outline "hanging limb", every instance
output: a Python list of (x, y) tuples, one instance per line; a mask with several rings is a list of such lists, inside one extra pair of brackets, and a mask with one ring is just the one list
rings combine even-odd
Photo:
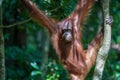
[(109, 0), (102, 0), (103, 9), (104, 23), (104, 38), (103, 43), (98, 53), (97, 60), (96, 59), (96, 64), (94, 73), (93, 80), (101, 80), (102, 78), (104, 67), (108, 54), (110, 48), (111, 40), (111, 24), (113, 20), (112, 19), (111, 17), (111, 23), (109, 23), (105, 20), (108, 18), (109, 18)]
[(100, 31), (96, 37), (97, 38), (94, 38), (90, 44), (89, 43), (88, 48), (86, 52), (86, 61), (87, 67), (85, 72), (85, 76), (86, 76), (88, 72), (89, 72), (91, 68), (94, 64), (96, 59), (97, 53), (98, 55), (98, 50), (99, 50), (103, 41), (103, 34), (104, 36), (103, 26), (101, 30), (102, 31)]
[(46, 29), (48, 29), (50, 33), (55, 33), (56, 31), (56, 26), (53, 20), (51, 19), (47, 16), (39, 9), (38, 8), (31, 0), (21, 0), (22, 2), (30, 12), (32, 17), (36, 19), (40, 24), (46, 27), (48, 28)]
[(78, 1), (75, 11), (70, 15), (74, 16), (78, 16), (76, 17), (78, 20), (78, 24), (81, 24), (85, 18), (86, 15), (87, 17), (88, 13), (95, 2), (95, 0), (78, 0)]
[[(88, 48), (86, 52), (86, 62), (87, 68), (86, 68), (84, 76), (86, 76), (88, 72), (89, 72), (91, 68), (94, 64), (96, 59), (96, 57), (102, 44), (103, 44), (104, 30), (104, 28), (102, 24), (102, 29), (101, 30), (98, 34), (92, 41), (88, 46)], [(108, 17), (105, 21), (106, 24), (111, 24), (113, 21), (112, 17)], [(101, 62), (97, 63), (100, 64), (100, 63)], [(98, 68), (101, 69), (101, 67)], [(95, 80), (97, 80), (96, 78)], [(102, 57), (102, 59), (103, 59), (103, 58)]]
[[(96, 57), (102, 44), (103, 44), (103, 38), (105, 34), (104, 33), (104, 28), (102, 24), (102, 29), (101, 30), (98, 34), (92, 41), (89, 45), (87, 50), (86, 53), (86, 59), (85, 63), (86, 61), (86, 66), (87, 66), (84, 72), (86, 72), (84, 74), (79, 77), (81, 78), (85, 78), (87, 74), (90, 70), (91, 68), (94, 64), (96, 59)], [(105, 23), (111, 25), (113, 21), (112, 17), (111, 16), (107, 18), (106, 17)], [(99, 69), (101, 69), (101, 66), (99, 66)], [(93, 80), (97, 80), (99, 79), (95, 79)], [(100, 64), (100, 62), (97, 63)], [(103, 57), (102, 60), (104, 57), (103, 55)], [(108, 32), (108, 34), (109, 34), (109, 33)], [(104, 46), (104, 48), (105, 48), (105, 47)], [(105, 56), (106, 56), (106, 55), (105, 54)], [(100, 78), (100, 80), (101, 80), (101, 79)]]

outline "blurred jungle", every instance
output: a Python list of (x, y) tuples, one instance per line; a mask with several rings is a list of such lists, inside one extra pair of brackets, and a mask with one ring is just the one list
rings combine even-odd
[[(8, 25), (16, 23), (18, 24), (13, 27), (8, 28), (4, 28), (5, 51), (5, 56), (6, 76), (6, 80), (69, 80), (69, 76), (67, 72), (62, 66), (61, 62), (60, 62), (52, 45), (51, 44), (50, 40), (50, 36), (46, 28), (45, 28), (38, 23), (33, 19), (31, 19), (31, 17), (28, 11), (25, 7), (21, 2), (20, 0), (4, 0), (2, 4), (3, 24), (4, 25)], [(120, 0), (110, 0), (110, 15), (112, 15), (114, 20), (114, 22), (112, 25), (112, 39), (111, 48), (109, 52), (109, 55), (106, 62), (105, 69), (103, 75), (103, 79), (101, 80), (120, 80)], [(33, 2), (37, 4), (37, 6), (49, 16), (59, 21), (67, 17), (74, 9), (77, 2), (77, 0), (32, 0)], [(101, 5), (99, 1), (95, 3), (95, 4), (88, 15), (89, 15), (84, 22), (81, 29), (82, 33), (82, 42), (85, 49), (87, 48), (87, 46), (90, 42), (95, 36), (98, 32), (99, 31), (102, 20), (100, 15), (101, 11)], [(92, 80), (94, 70), (94, 66), (93, 68), (85, 80)], [(25, 23), (21, 25), (19, 25), (20, 21), (25, 21)]]

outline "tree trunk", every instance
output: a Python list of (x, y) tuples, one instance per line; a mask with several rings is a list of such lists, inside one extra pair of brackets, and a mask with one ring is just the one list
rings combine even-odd
[(109, 0), (102, 0), (103, 9), (104, 23), (104, 38), (103, 43), (98, 53), (97, 60), (96, 61), (96, 65), (94, 73), (93, 80), (101, 80), (102, 78), (104, 67), (108, 54), (110, 48), (111, 38), (111, 28), (110, 24), (107, 24), (106, 22), (106, 18), (110, 17), (109, 16)]
[[(0, 30), (0, 80), (5, 80), (5, 61), (4, 48), (4, 40), (3, 33), (3, 29), (1, 28)], [(2, 2), (0, 2), (0, 28), (1, 26), (2, 28)]]
[(41, 29), (43, 30), (38, 31), (37, 36), (37, 45), (40, 50), (42, 47), (42, 62), (41, 60), (42, 64), (41, 62), (41, 68), (40, 69), (42, 73), (41, 78), (41, 80), (45, 80), (45, 78), (47, 71), (48, 57), (49, 48), (50, 44), (50, 40), (49, 35), (46, 29), (44, 28)]
[(42, 35), (43, 40), (42, 38), (43, 44), (41, 44), (45, 46), (42, 46), (42, 52), (43, 56), (42, 54), (42, 59), (41, 72), (45, 72), (42, 74), (42, 80), (45, 80), (45, 78), (47, 71), (48, 58), (48, 54), (49, 50), (50, 40), (47, 30), (44, 29)]

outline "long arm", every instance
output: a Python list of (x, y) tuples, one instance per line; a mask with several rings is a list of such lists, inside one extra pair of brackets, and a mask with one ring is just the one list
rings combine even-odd
[(70, 15), (77, 16), (78, 16), (78, 23), (81, 24), (85, 18), (85, 15), (86, 17), (88, 13), (95, 1), (96, 0), (78, 0), (78, 1), (75, 11)]
[(86, 53), (86, 65), (87, 63), (86, 75), (88, 73), (95, 62), (97, 55), (98, 52), (101, 46), (102, 45), (104, 32), (103, 28), (102, 26), (102, 30), (100, 32), (96, 37), (96, 39), (95, 37), (89, 45)]
[[(102, 29), (101, 29), (100, 33), (96, 36), (97, 37), (92, 40), (92, 42), (89, 45), (87, 50), (87, 53), (86, 53), (86, 64), (87, 64), (86, 75), (88, 73), (95, 61), (99, 50), (103, 42), (103, 37), (104, 37), (104, 27), (102, 27)], [(105, 23), (111, 25), (113, 21), (113, 18), (110, 16), (110, 17), (106, 18)], [(102, 25), (103, 26), (103, 25)]]
[(51, 19), (42, 12), (32, 1), (28, 0), (21, 0), (22, 2), (30, 12), (32, 17), (36, 19), (40, 24), (46, 27), (47, 27), (47, 28), (50, 32), (51, 33), (57, 32), (56, 31), (55, 26), (56, 28), (55, 24), (52, 19)]

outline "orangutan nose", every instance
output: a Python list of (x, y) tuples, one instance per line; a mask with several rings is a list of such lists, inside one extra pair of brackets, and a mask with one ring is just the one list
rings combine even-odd
[(65, 32), (62, 37), (66, 42), (71, 42), (72, 40), (72, 34), (69, 32)]

